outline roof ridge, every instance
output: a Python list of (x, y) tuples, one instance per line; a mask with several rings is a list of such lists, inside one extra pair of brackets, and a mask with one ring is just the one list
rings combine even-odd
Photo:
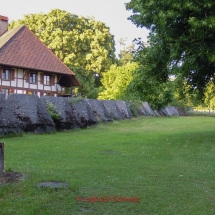
[(2, 35), (0, 37), (0, 51), (9, 41), (9, 40), (13, 39), (13, 38), (16, 34), (17, 33), (24, 27), (26, 26), (24, 25), (20, 25), (22, 26), (18, 26), (14, 28), (9, 30)]
[(34, 32), (32, 32), (26, 25), (22, 25), (10, 30), (2, 35), (0, 38), (0, 64), (4, 65), (8, 65), (15, 66), (21, 68), (27, 68), (36, 70), (41, 71), (46, 71), (51, 73), (55, 73), (67, 75), (74, 77), (73, 79), (75, 86), (79, 86), (80, 84), (76, 78), (74, 72), (66, 65), (64, 63), (61, 59), (37, 37)]
[(63, 61), (54, 53), (52, 52), (50, 48), (47, 48), (49, 47), (45, 45), (36, 35), (36, 34), (33, 33), (28, 27), (24, 25), (24, 27), (28, 29), (31, 33), (32, 34), (37, 38), (48, 51), (53, 55), (54, 55), (57, 60), (61, 62), (59, 63), (61, 63), (71, 71), (71, 75), (74, 75), (75, 77), (74, 71), (73, 73), (69, 67), (66, 66), (68, 65), (65, 65)]

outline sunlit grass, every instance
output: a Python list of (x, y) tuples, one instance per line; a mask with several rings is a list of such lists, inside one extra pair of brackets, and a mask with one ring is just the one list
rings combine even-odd
[[(117, 121), (82, 130), (75, 130), (42, 135), (26, 134), (22, 137), (16, 137), (1, 139), (5, 144), (5, 169), (11, 169), (25, 174), (25, 179), (17, 183), (0, 186), (0, 214), (102, 214), (206, 214), (214, 214), (215, 208), (214, 204), (215, 192), (214, 178), (215, 148), (215, 129), (213, 117), (193, 117), (155, 118), (147, 117), (129, 120)], [(58, 189), (45, 189), (34, 187), (37, 183), (43, 181), (60, 181), (68, 183), (69, 187)], [(109, 201), (92, 203), (84, 202), (87, 198), (96, 196), (100, 198), (110, 197)], [(113, 201), (121, 197), (128, 198), (135, 197), (141, 200), (139, 202)]]

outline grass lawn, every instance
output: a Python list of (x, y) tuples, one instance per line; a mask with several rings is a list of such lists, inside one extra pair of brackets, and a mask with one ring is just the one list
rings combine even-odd
[[(99, 215), (111, 214), (116, 215), (130, 215), (135, 214), (139, 215), (172, 214), (215, 215), (215, 117), (174, 117), (158, 118), (147, 117), (129, 120), (116, 121), (81, 130), (74, 130), (41, 135), (31, 134), (25, 134), (21, 137), (2, 138), (0, 141), (5, 143), (5, 169), (25, 173), (25, 179), (15, 183), (0, 185), (0, 215), (11, 215), (29, 215), (34, 214), (43, 215), (76, 215), (80, 214)], [(38, 182), (53, 181), (67, 182), (69, 187), (56, 189), (34, 187)], [(93, 202), (93, 197), (97, 202)]]

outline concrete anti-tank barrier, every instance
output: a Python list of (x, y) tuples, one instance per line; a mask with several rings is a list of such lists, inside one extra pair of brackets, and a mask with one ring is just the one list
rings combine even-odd
[[(0, 134), (18, 133), (23, 131), (28, 132), (40, 133), (47, 132), (54, 132), (56, 128), (60, 130), (67, 129), (83, 128), (94, 125), (100, 122), (106, 122), (133, 117), (133, 115), (129, 107), (125, 101), (106, 100), (86, 99), (78, 99), (59, 97), (55, 97), (45, 96), (40, 98), (36, 95), (10, 94), (6, 100), (4, 95), (0, 93)], [(146, 116), (183, 116), (187, 114), (184, 111), (177, 107), (169, 106), (160, 110), (153, 110), (147, 102), (142, 102), (141, 106), (136, 109), (137, 113)], [(56, 109), (56, 113), (60, 113), (60, 119), (53, 121), (46, 108), (49, 103), (52, 103)]]
[(47, 111), (45, 107), (37, 95), (12, 94), (10, 94), (7, 99), (9, 105), (11, 109), (12, 109), (15, 116), (14, 118), (19, 120), (21, 122), (22, 126), (21, 126), (24, 131), (27, 132), (41, 133), (46, 132), (55, 132), (54, 123)]

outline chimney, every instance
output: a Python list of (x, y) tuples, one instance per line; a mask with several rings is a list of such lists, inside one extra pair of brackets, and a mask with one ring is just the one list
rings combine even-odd
[(7, 30), (8, 32), (8, 17), (2, 16), (0, 14), (0, 36), (3, 35)]

